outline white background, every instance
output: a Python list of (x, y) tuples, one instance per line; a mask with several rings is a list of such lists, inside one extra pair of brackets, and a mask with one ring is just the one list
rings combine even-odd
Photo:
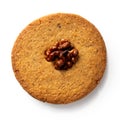
[[(119, 0), (0, 0), (0, 120), (99, 120), (103, 119), (108, 120), (120, 120), (120, 5)], [(98, 86), (93, 92), (83, 99), (73, 103), (65, 105), (57, 105), (40, 102), (36, 100), (26, 93), (19, 84), (15, 78), (12, 70), (11, 63), (11, 51), (16, 38), (23, 28), (28, 24), (34, 20), (50, 13), (56, 13), (61, 12), (73, 13), (78, 14), (84, 17), (90, 21), (98, 28), (102, 35), (106, 44), (107, 50), (107, 68), (103, 78), (101, 82)]]

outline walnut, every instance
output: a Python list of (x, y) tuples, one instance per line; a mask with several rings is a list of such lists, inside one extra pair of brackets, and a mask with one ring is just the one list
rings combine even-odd
[(53, 64), (55, 68), (55, 69), (60, 70), (67, 70), (67, 69), (72, 67), (74, 63), (75, 64), (77, 61), (79, 56), (78, 55), (78, 51), (68, 40), (64, 39), (61, 40), (51, 47), (45, 50), (44, 55), (45, 53), (45, 59), (49, 62), (53, 62)]

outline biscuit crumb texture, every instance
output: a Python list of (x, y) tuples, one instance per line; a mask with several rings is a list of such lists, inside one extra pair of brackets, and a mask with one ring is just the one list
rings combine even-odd
[[(61, 13), (53, 14), (41, 18), (34, 21), (25, 28), (19, 35), (16, 41), (12, 50), (12, 64), (13, 68), (16, 78), (24, 89), (32, 96), (37, 99), (46, 102), (58, 104), (64, 104), (72, 102), (82, 98), (92, 91), (96, 87), (103, 75), (105, 69), (106, 63), (106, 50), (104, 42), (102, 37), (94, 25), (89, 22), (85, 19), (77, 15)], [(79, 52), (79, 59), (73, 67), (67, 70), (57, 70), (53, 67), (52, 63), (45, 60), (44, 51), (48, 48), (53, 45), (61, 39), (68, 39), (72, 43), (73, 43), (76, 48)]]

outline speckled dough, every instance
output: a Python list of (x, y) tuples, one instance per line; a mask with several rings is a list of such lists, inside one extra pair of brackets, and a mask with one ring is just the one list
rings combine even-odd
[[(34, 21), (27, 26), (20, 34), (17, 39), (14, 45), (12, 52), (12, 64), (13, 68), (16, 78), (24, 89), (31, 95), (35, 98), (39, 100), (45, 101), (50, 103), (61, 104), (69, 103), (77, 100), (83, 97), (89, 93), (96, 87), (103, 75), (105, 69), (106, 63), (106, 50), (105, 45), (103, 39), (98, 31), (95, 26), (83, 18), (77, 15), (71, 14), (58, 13), (43, 17)], [(79, 59), (73, 67), (67, 70), (56, 70), (51, 62), (47, 62), (44, 57), (44, 51), (51, 46), (61, 39), (67, 39), (78, 49), (79, 53)]]

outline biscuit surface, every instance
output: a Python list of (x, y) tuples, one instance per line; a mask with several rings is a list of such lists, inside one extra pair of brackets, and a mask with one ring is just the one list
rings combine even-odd
[[(72, 102), (77, 100), (83, 97), (92, 91), (96, 87), (103, 75), (105, 69), (106, 63), (106, 50), (104, 42), (102, 37), (94, 25), (89, 22), (83, 18), (77, 15), (71, 14), (58, 13), (43, 17), (34, 21), (27, 26), (20, 34), (17, 39), (14, 45), (12, 52), (12, 64), (13, 68), (16, 78), (24, 89), (32, 96), (37, 99), (51, 103), (59, 104), (63, 104)], [(79, 52), (79, 60), (70, 69), (66, 70), (57, 70), (53, 67), (52, 63), (45, 60), (44, 51), (61, 39), (68, 39), (75, 47)]]

